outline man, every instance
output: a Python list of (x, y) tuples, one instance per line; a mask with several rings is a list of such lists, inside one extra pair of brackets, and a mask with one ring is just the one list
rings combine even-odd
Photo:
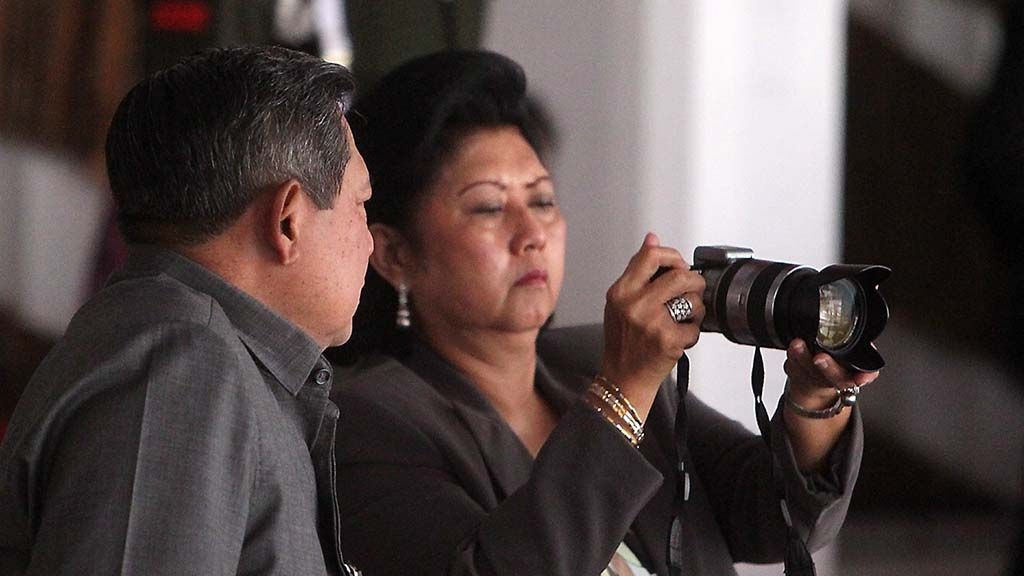
[(122, 100), (107, 137), (107, 165), (120, 228), (132, 251), (127, 266), (73, 318), (66, 334), (33, 377), (15, 413), (0, 452), (0, 574), (300, 574), (351, 573), (341, 560), (337, 501), (333, 479), (333, 443), (338, 410), (328, 399), (333, 376), (321, 350), (347, 341), (372, 244), (362, 207), (371, 192), (366, 168), (344, 119), (354, 85), (347, 69), (286, 49), (249, 47), (204, 52), (142, 81)]

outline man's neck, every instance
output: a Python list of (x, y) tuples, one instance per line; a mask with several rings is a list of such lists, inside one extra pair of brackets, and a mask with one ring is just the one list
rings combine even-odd
[(289, 299), (281, 288), (290, 284), (280, 276), (282, 271), (274, 268), (258, 250), (255, 244), (234, 236), (229, 232), (198, 245), (168, 247), (199, 264), (258, 301), (271, 310), (291, 322), (315, 340), (321, 349), (325, 349), (329, 344), (315, 334), (311, 327), (304, 324), (289, 306)]

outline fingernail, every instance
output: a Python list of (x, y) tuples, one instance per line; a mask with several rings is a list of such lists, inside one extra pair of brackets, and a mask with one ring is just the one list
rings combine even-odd
[(806, 349), (805, 345), (802, 341), (798, 341), (794, 343), (794, 348), (796, 352), (803, 353)]
[(821, 369), (825, 369), (828, 367), (828, 363), (827, 359), (821, 358), (818, 359), (814, 361), (814, 365)]

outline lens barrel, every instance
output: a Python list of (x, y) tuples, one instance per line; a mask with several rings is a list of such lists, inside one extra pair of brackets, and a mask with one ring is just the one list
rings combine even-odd
[(814, 269), (792, 264), (745, 258), (723, 269), (705, 269), (704, 274), (706, 285), (704, 297), (706, 312), (702, 330), (723, 333), (729, 340), (742, 344), (785, 349), (794, 336), (790, 320), (792, 296), (802, 281), (815, 274)]

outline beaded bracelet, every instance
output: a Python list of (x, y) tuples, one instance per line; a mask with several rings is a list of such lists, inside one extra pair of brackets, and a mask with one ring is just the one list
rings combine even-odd
[(818, 410), (814, 410), (806, 408), (793, 401), (790, 395), (788, 381), (785, 390), (784, 388), (783, 396), (788, 407), (796, 414), (803, 417), (813, 419), (826, 419), (834, 417), (842, 411), (845, 406), (855, 406), (860, 389), (857, 385), (844, 389), (836, 389), (837, 396), (834, 404), (826, 408)]

